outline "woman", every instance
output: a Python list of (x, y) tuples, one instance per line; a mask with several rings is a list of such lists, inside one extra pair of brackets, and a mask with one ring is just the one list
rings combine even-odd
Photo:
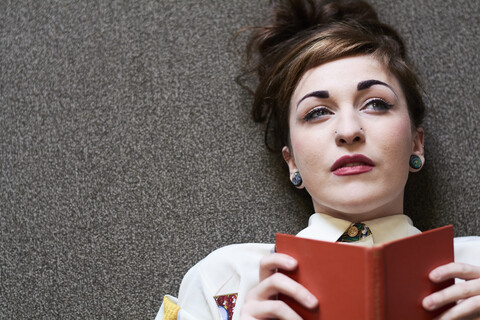
[[(404, 189), (409, 173), (419, 171), (425, 162), (423, 130), (420, 126), (424, 116), (424, 106), (416, 77), (405, 62), (405, 50), (402, 40), (392, 28), (379, 22), (375, 11), (363, 1), (328, 1), (286, 0), (272, 2), (272, 20), (270, 25), (254, 29), (247, 51), (259, 80), (254, 99), (253, 116), (255, 121), (267, 122), (266, 141), (270, 149), (281, 152), (289, 170), (289, 177), (295, 187), (306, 190), (311, 197), (315, 211), (309, 222), (309, 227), (300, 232), (297, 236), (337, 242), (349, 236), (348, 231), (356, 230), (356, 245), (380, 244), (420, 232), (403, 213)], [(310, 309), (320, 305), (315, 296), (298, 283), (275, 271), (279, 269), (292, 270), (298, 267), (297, 261), (286, 255), (272, 252), (272, 244), (245, 244), (225, 247), (214, 252), (191, 269), (184, 278), (178, 298), (166, 297), (156, 319), (166, 319), (301, 319), (286, 303), (273, 299), (279, 292), (289, 296)], [(425, 298), (422, 305), (428, 310), (435, 310), (451, 302), (461, 302), (446, 311), (441, 319), (472, 319), (480, 316), (480, 240), (476, 238), (455, 240), (456, 262), (434, 269), (429, 276), (433, 283), (456, 277), (465, 280)]]

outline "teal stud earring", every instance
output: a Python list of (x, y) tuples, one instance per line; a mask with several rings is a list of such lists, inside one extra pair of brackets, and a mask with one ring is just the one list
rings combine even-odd
[(299, 187), (301, 186), (303, 182), (300, 174), (297, 170), (292, 176), (291, 181), (294, 186), (298, 188)]
[(420, 157), (416, 155), (411, 155), (410, 157), (409, 164), (412, 169), (417, 170), (421, 168), (422, 166), (422, 161)]

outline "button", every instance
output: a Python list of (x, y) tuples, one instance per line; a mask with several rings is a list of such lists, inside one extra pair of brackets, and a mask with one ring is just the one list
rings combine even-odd
[(359, 229), (354, 225), (352, 225), (348, 230), (347, 232), (349, 237), (354, 237), (358, 235)]

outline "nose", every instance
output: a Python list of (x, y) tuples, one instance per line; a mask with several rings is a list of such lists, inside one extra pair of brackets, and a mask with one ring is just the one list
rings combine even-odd
[(350, 117), (347, 117), (341, 120), (335, 132), (335, 141), (338, 146), (346, 145), (350, 145), (355, 143), (364, 142), (365, 140), (365, 134), (363, 129), (361, 125), (354, 115)]

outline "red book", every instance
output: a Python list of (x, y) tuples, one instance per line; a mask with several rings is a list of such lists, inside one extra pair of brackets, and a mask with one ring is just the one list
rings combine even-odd
[(421, 306), (423, 298), (432, 293), (453, 284), (453, 280), (434, 285), (427, 276), (434, 268), (454, 261), (453, 240), (453, 226), (447, 226), (384, 244), (371, 247), (356, 246), (343, 243), (334, 243), (303, 238), (282, 234), (276, 235), (276, 251), (290, 255), (298, 261), (299, 267), (293, 272), (281, 271), (307, 288), (319, 301), (319, 306), (315, 311), (308, 310), (289, 297), (281, 295), (279, 297), (292, 307), (303, 319), (328, 320), (344, 319), (367, 320), (373, 319), (378, 320), (432, 319), (447, 308), (430, 313)]

